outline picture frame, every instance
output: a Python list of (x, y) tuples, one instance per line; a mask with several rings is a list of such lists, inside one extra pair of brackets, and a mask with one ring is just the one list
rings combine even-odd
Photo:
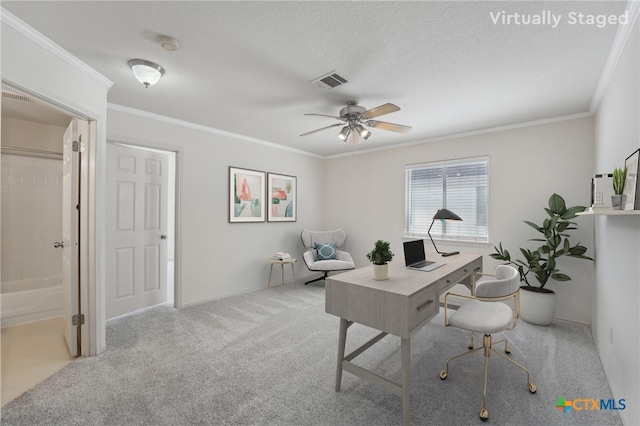
[(265, 217), (266, 173), (262, 171), (241, 168), (229, 166), (229, 223), (265, 222)]
[(638, 176), (640, 173), (640, 149), (639, 149), (626, 158), (625, 162), (625, 166), (627, 170), (627, 179), (625, 185), (624, 194), (627, 196), (624, 210), (640, 210), (640, 187), (638, 184)]
[(268, 184), (267, 191), (267, 195), (269, 202), (267, 216), (269, 222), (295, 222), (297, 219), (297, 176), (292, 176), (273, 173), (268, 173), (267, 178)]

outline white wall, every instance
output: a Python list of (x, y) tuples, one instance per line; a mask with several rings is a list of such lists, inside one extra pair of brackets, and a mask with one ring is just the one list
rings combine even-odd
[[(547, 217), (544, 209), (551, 193), (556, 192), (564, 197), (568, 205), (590, 205), (590, 180), (593, 173), (593, 124), (591, 118), (578, 119), (438, 141), (395, 149), (327, 159), (326, 180), (326, 223), (329, 228), (343, 227), (349, 235), (346, 247), (352, 254), (358, 267), (368, 263), (365, 256), (377, 239), (389, 240), (397, 262), (404, 262), (402, 245), (404, 205), (404, 168), (406, 164), (488, 155), (490, 159), (489, 195), (490, 199), (490, 245), (453, 246), (440, 243), (437, 247), (442, 251), (456, 250), (488, 254), (499, 241), (514, 254), (518, 253), (518, 248), (537, 235), (523, 220), (538, 222)], [(558, 306), (555, 317), (585, 323), (591, 323), (590, 310), (594, 277), (592, 262), (563, 258), (560, 262), (564, 271), (573, 278), (571, 282), (546, 284), (558, 292)], [(591, 218), (575, 219), (582, 226), (576, 237), (593, 252), (593, 236)], [(499, 263), (485, 255), (484, 270), (491, 270)]]
[[(110, 141), (144, 145), (178, 152), (177, 174), (180, 202), (179, 220), (176, 231), (177, 254), (176, 259), (182, 267), (177, 272), (178, 303), (182, 306), (238, 293), (266, 286), (269, 273), (268, 257), (278, 251), (287, 251), (300, 260), (295, 267), (298, 282), (310, 274), (302, 261), (302, 246), (299, 235), (303, 228), (323, 229), (324, 221), (324, 160), (319, 158), (228, 136), (199, 128), (182, 125), (175, 120), (167, 121), (115, 107), (109, 109), (107, 134)], [(297, 222), (228, 223), (228, 166), (238, 167), (297, 176)], [(279, 271), (274, 271), (274, 278), (279, 279)]]
[[(640, 411), (638, 407), (640, 400), (640, 331), (640, 216), (626, 217), (605, 216), (596, 218), (596, 287), (592, 330), (601, 360), (615, 398), (627, 399), (627, 410), (619, 412), (625, 424), (640, 424)], [(595, 117), (596, 163), (596, 172), (611, 172), (615, 166), (623, 166), (625, 158), (640, 147), (640, 30), (637, 22)]]

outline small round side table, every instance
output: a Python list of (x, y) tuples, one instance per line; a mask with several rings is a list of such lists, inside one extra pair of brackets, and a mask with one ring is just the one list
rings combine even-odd
[(272, 270), (274, 265), (281, 265), (281, 292), (284, 287), (284, 264), (290, 264), (292, 272), (294, 287), (297, 288), (297, 284), (295, 278), (294, 265), (297, 261), (297, 259), (293, 258), (281, 260), (272, 258), (267, 259), (271, 265), (270, 270), (269, 278), (267, 287), (269, 288), (271, 283)]

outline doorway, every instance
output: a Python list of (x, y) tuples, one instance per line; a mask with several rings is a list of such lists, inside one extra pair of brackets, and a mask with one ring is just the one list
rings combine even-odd
[(160, 304), (175, 306), (176, 299), (175, 260), (176, 162), (177, 152), (108, 141), (107, 148), (106, 184), (107, 188), (106, 235), (106, 316), (107, 320), (125, 315)]

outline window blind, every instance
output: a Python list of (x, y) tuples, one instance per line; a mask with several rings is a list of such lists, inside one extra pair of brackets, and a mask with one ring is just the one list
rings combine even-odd
[(479, 242), (488, 242), (488, 175), (489, 161), (488, 157), (466, 159), (442, 162), (407, 165), (405, 171), (405, 209), (404, 232), (407, 237), (426, 237), (434, 215), (438, 209), (447, 208), (462, 218), (462, 222), (446, 222), (436, 221), (431, 230), (431, 236), (435, 239), (454, 241)]

